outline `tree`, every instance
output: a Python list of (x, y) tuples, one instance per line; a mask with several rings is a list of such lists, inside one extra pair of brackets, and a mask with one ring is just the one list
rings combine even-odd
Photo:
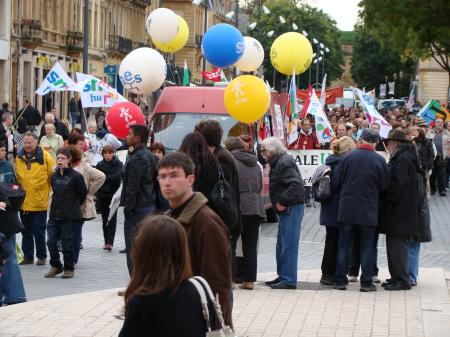
[[(292, 22), (298, 26), (298, 32), (306, 31), (311, 42), (313, 38), (323, 43), (331, 51), (325, 55), (325, 70), (328, 82), (339, 77), (342, 73), (343, 56), (339, 42), (339, 31), (336, 26), (336, 22), (322, 11), (304, 4), (302, 1), (294, 0), (269, 0), (264, 2), (264, 5), (269, 8), (271, 13), (265, 16), (262, 10), (260, 1), (251, 4), (252, 11), (249, 22), (257, 22), (256, 28), (247, 32), (248, 35), (253, 37), (260, 41), (263, 46), (266, 55), (264, 65), (265, 73), (265, 77), (275, 88), (280, 89), (282, 81), (286, 79), (286, 75), (276, 74), (274, 83), (273, 68), (270, 62), (270, 49), (273, 42), (277, 37), (286, 32), (293, 31)], [(301, 74), (299, 80), (299, 88), (307, 88), (308, 84), (308, 69), (305, 73)], [(286, 23), (282, 25), (279, 20), (279, 16), (285, 17)], [(311, 65), (313, 72), (312, 79), (315, 79), (315, 65)], [(322, 62), (320, 62), (320, 80), (322, 77)], [(269, 31), (275, 31), (271, 37), (266, 36)], [(313, 46), (314, 52), (316, 49), (315, 44)]]
[(450, 1), (444, 0), (362, 0), (359, 5), (363, 8), (360, 15), (365, 26), (369, 31), (385, 48), (398, 52), (406, 59), (416, 59), (420, 58), (425, 59), (431, 57), (445, 70), (450, 74), (450, 21), (449, 17), (450, 9)]
[[(411, 60), (402, 60), (399, 54), (388, 48), (383, 46), (368, 32), (360, 25), (356, 27), (353, 45), (353, 53), (351, 71), (352, 75), (359, 87), (365, 87), (369, 90), (376, 89), (377, 95), (379, 90), (379, 84), (386, 83), (385, 75), (389, 81), (393, 81), (393, 74), (398, 74), (396, 85), (396, 97), (405, 96), (409, 95), (409, 90), (410, 80), (414, 73), (414, 62)], [(402, 72), (404, 78), (400, 79), (400, 72)]]

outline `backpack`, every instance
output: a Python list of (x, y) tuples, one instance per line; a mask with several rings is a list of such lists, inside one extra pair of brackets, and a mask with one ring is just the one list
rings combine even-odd
[(331, 171), (331, 167), (327, 165), (320, 165), (316, 170), (312, 178), (312, 196), (315, 201), (319, 202), (323, 202), (329, 200), (332, 196), (330, 178)]
[(225, 178), (224, 174), (219, 163), (218, 165), (218, 171), (219, 173), (217, 182), (214, 185), (210, 195), (209, 201), (214, 211), (222, 220), (228, 228), (231, 233), (235, 229), (238, 224), (239, 220), (239, 215), (237, 207), (237, 199), (236, 192), (233, 188)]

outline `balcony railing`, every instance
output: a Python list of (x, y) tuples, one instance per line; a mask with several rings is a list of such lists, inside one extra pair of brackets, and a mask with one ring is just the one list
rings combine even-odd
[(138, 7), (143, 8), (145, 9), (150, 3), (152, 1), (148, 0), (128, 0), (128, 2)]
[(40, 20), (21, 20), (21, 38), (22, 44), (26, 47), (30, 49), (34, 49), (38, 44), (42, 43), (43, 37), (42, 25)]
[(125, 54), (130, 53), (133, 49), (133, 42), (131, 39), (125, 38), (121, 36), (115, 35), (109, 35), (109, 51), (114, 52)]
[(78, 31), (67, 31), (66, 42), (66, 46), (68, 50), (69, 54), (78, 54), (82, 51), (83, 47), (83, 33)]
[(132, 44), (133, 49), (135, 49), (145, 47), (149, 47), (151, 46), (147, 44), (142, 42), (137, 41), (133, 41)]

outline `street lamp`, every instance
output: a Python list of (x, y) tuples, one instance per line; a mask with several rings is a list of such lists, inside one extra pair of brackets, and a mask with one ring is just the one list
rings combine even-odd
[(319, 83), (319, 73), (320, 61), (322, 61), (323, 57), (321, 56), (317, 59), (316, 70), (316, 87)]
[[(309, 68), (308, 74), (309, 72), (308, 81), (309, 86), (311, 83), (311, 77), (312, 67), (312, 63)], [(316, 60), (314, 60), (316, 56), (316, 53), (313, 53), (312, 58), (313, 58), (313, 62), (312, 62), (314, 65)]]
[(306, 38), (308, 35), (308, 33), (307, 32), (303, 30), (302, 33)]

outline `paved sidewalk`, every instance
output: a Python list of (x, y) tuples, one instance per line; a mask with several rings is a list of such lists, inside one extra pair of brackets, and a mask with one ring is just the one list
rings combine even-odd
[[(449, 296), (443, 269), (421, 269), (421, 283), (410, 291), (388, 292), (378, 287), (378, 292), (366, 293), (359, 292), (359, 283), (350, 284), (348, 291), (339, 291), (321, 286), (317, 282), (320, 277), (320, 270), (299, 271), (299, 290), (272, 290), (260, 283), (253, 291), (235, 289), (234, 318), (235, 329), (239, 336), (254, 337), (288, 337), (299, 336), (336, 337), (399, 336), (422, 337), (448, 337), (450, 330), (450, 305)], [(3, 308), (0, 311), (0, 337), (58, 336), (97, 337), (117, 336), (123, 322), (115, 317), (120, 312), (124, 300), (116, 295), (117, 289), (110, 289), (101, 291), (49, 298)], [(260, 281), (271, 279), (274, 273), (258, 274)], [(386, 276), (386, 270), (382, 270), (382, 276)]]

